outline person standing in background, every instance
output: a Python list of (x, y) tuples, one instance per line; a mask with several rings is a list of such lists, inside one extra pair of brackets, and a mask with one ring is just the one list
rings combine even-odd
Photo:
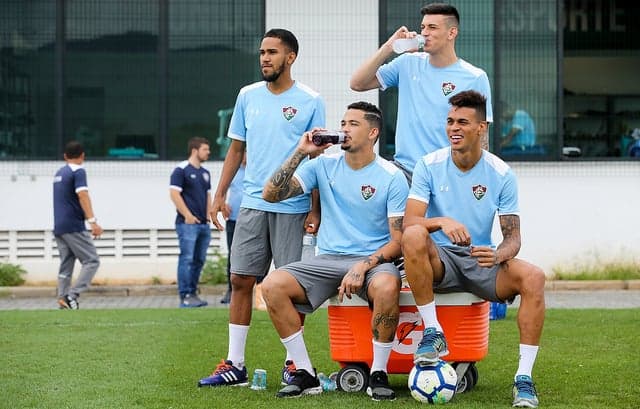
[(199, 298), (197, 294), (199, 278), (206, 259), (211, 237), (211, 231), (209, 223), (211, 216), (211, 187), (210, 172), (201, 165), (210, 157), (210, 145), (207, 139), (199, 137), (193, 137), (188, 141), (189, 158), (178, 165), (171, 174), (170, 181), (170, 197), (175, 206), (177, 211), (175, 223), (180, 249), (177, 271), (178, 292), (180, 299), (180, 308), (187, 308), (202, 307), (208, 305), (206, 301)]
[[(60, 264), (58, 276), (58, 304), (61, 309), (79, 309), (78, 299), (81, 293), (87, 290), (100, 265), (99, 258), (91, 236), (96, 239), (103, 233), (102, 227), (97, 223), (88, 190), (87, 177), (83, 165), (85, 158), (85, 153), (82, 145), (76, 141), (70, 141), (65, 145), (64, 158), (67, 164), (56, 172), (53, 184), (54, 234), (60, 257)], [(72, 287), (72, 280), (73, 270), (77, 258), (82, 266), (77, 282)], [(91, 235), (88, 233), (85, 222), (89, 225), (91, 230)]]
[[(418, 34), (402, 26), (367, 60), (353, 73), (350, 83), (351, 89), (355, 91), (365, 91), (378, 88), (383, 91), (392, 87), (398, 87), (398, 100), (394, 163), (402, 169), (409, 180), (415, 165), (422, 156), (449, 145), (444, 125), (449, 108), (449, 97), (465, 90), (475, 90), (487, 97), (487, 122), (492, 122), (491, 90), (487, 74), (481, 69), (458, 57), (455, 50), (455, 42), (458, 35), (460, 19), (457, 9), (452, 5), (440, 3), (433, 3), (422, 7), (421, 35), (425, 38), (423, 52), (408, 52), (397, 57), (385, 65), (393, 53), (393, 42), (398, 39), (414, 37)], [(487, 135), (483, 135), (483, 148), (488, 149)]]
[(246, 151), (242, 163), (232, 181), (229, 187), (226, 203), (229, 209), (229, 216), (225, 223), (226, 237), (228, 253), (227, 260), (227, 280), (228, 288), (226, 293), (220, 301), (223, 304), (229, 304), (232, 290), (231, 281), (231, 255), (230, 251), (232, 246), (233, 238), (237, 217), (240, 207), (243, 193), (242, 190), (242, 186), (244, 178), (246, 163)]

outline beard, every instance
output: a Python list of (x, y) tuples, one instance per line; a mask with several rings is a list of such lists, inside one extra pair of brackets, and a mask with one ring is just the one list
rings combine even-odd
[(264, 81), (269, 82), (275, 82), (280, 76), (283, 70), (282, 71), (282, 66), (278, 67), (274, 67), (272, 73), (267, 75), (267, 74), (262, 73), (262, 77)]

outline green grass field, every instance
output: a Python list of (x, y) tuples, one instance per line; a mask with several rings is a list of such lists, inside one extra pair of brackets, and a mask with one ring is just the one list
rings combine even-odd
[[(363, 393), (328, 392), (318, 396), (284, 400), (275, 398), (284, 351), (266, 313), (256, 311), (248, 339), (247, 362), (251, 373), (257, 366), (268, 370), (268, 391), (254, 391), (247, 388), (196, 388), (197, 380), (208, 374), (227, 352), (227, 311), (223, 309), (173, 310), (150, 310), (11, 311), (0, 311), (0, 408), (297, 408), (336, 408), (425, 407), (410, 396), (406, 387), (407, 375), (392, 375), (390, 379), (399, 396), (395, 402), (373, 402)], [(548, 310), (542, 344), (534, 372), (542, 408), (640, 408), (640, 354), (637, 349), (640, 338), (640, 310)], [(517, 363), (518, 341), (514, 310), (509, 308), (506, 320), (491, 321), (489, 354), (478, 364), (479, 380), (473, 391), (455, 396), (449, 406), (457, 408), (509, 408), (511, 403), (510, 386)], [(330, 359), (326, 310), (321, 310), (307, 319), (305, 335), (312, 359), (319, 370), (328, 374), (340, 367)]]

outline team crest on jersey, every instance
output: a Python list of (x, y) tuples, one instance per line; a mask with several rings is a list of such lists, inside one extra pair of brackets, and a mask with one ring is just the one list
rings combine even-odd
[(293, 107), (283, 107), (282, 109), (284, 118), (288, 121), (290, 120), (296, 115), (297, 111), (298, 110)]
[(480, 184), (473, 186), (472, 189), (474, 195), (477, 200), (481, 200), (485, 195), (487, 190), (487, 186), (479, 185)]
[(202, 174), (203, 179), (207, 182), (209, 182), (209, 174), (205, 173)]
[(362, 185), (361, 187), (361, 191), (362, 197), (366, 200), (370, 199), (375, 194), (376, 190), (373, 186), (369, 185)]
[(455, 90), (456, 86), (451, 82), (443, 82), (442, 87), (442, 91), (445, 96), (447, 96), (453, 92)]

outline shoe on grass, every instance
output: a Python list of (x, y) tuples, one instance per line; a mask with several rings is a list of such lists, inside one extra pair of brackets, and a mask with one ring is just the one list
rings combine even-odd
[(281, 398), (297, 397), (307, 395), (314, 395), (322, 393), (323, 390), (317, 377), (312, 375), (304, 369), (297, 369), (289, 381), (288, 385), (281, 389), (275, 396)]
[(292, 360), (287, 360), (282, 370), (281, 375), (281, 385), (288, 385), (290, 380), (292, 379), (293, 375), (296, 370), (296, 366)]
[(370, 375), (369, 380), (369, 384), (366, 391), (369, 396), (375, 401), (390, 400), (395, 400), (396, 397), (394, 392), (389, 385), (387, 373), (383, 371), (375, 371)]
[(527, 375), (517, 375), (512, 389), (513, 397), (513, 407), (518, 407), (537, 408), (539, 403), (535, 386), (531, 377)]
[(228, 360), (222, 360), (211, 375), (202, 379), (198, 383), (198, 387), (209, 386), (215, 387), (216, 386), (247, 386), (248, 382), (247, 371), (246, 367), (239, 369), (233, 365), (232, 361)]

